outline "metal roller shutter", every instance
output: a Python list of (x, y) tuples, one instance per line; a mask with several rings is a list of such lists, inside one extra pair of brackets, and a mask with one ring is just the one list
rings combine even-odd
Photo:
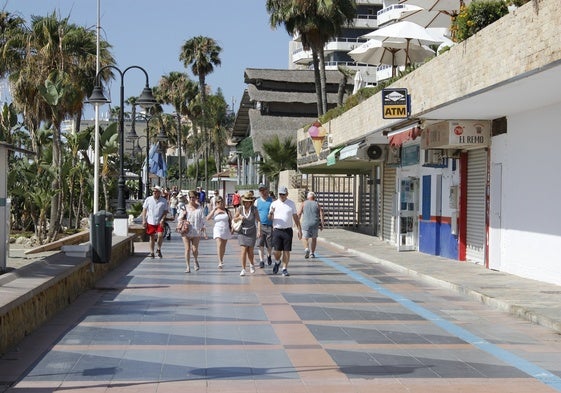
[(467, 212), (466, 245), (466, 259), (471, 262), (484, 264), (485, 260), (486, 228), (485, 229), (486, 195), (487, 163), (487, 152), (484, 148), (468, 152), (467, 185)]
[(396, 168), (386, 167), (385, 166), (383, 174), (383, 182), (382, 211), (383, 215), (382, 220), (382, 239), (395, 244), (396, 240), (394, 233), (394, 217), (393, 217), (395, 208), (394, 203), (396, 184)]

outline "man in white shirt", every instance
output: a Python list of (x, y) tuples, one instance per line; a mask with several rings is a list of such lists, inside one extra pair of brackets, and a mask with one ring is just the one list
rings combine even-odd
[(153, 189), (153, 195), (146, 198), (143, 205), (142, 218), (143, 225), (146, 229), (146, 233), (149, 237), (150, 257), (154, 259), (154, 246), (156, 242), (155, 238), (157, 235), (157, 248), (156, 252), (159, 258), (162, 258), (161, 247), (163, 241), (164, 225), (169, 208), (167, 199), (162, 196), (162, 188), (156, 185)]
[(293, 232), (292, 226), (296, 224), (298, 231), (298, 239), (302, 239), (302, 231), (295, 203), (287, 198), (288, 194), (287, 187), (281, 185), (278, 190), (278, 199), (271, 203), (269, 214), (269, 219), (272, 220), (273, 230), (272, 242), (274, 250), (274, 254), (275, 262), (273, 268), (273, 274), (277, 274), (281, 263), (281, 255), (283, 267), (282, 272), (283, 276), (289, 276), (287, 269), (290, 258), (290, 252), (292, 248)]

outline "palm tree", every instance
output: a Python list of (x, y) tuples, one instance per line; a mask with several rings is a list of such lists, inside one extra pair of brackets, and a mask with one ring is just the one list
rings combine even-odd
[[(205, 141), (208, 140), (206, 133), (205, 123), (206, 119), (204, 109), (206, 105), (206, 91), (205, 82), (206, 76), (214, 71), (214, 67), (222, 64), (219, 56), (222, 49), (213, 38), (201, 36), (197, 36), (186, 41), (182, 46), (179, 58), (187, 69), (190, 65), (192, 73), (199, 78), (199, 89), (201, 97), (202, 117), (202, 128)], [(208, 192), (209, 185), (208, 172), (208, 146), (205, 142), (205, 180), (206, 184), (205, 188)]]
[(226, 148), (229, 136), (229, 131), (233, 122), (233, 116), (228, 111), (228, 105), (225, 100), (220, 89), (218, 89), (217, 94), (209, 97), (207, 104), (208, 122), (210, 133), (209, 141), (211, 144), (211, 148), (214, 153), (214, 159), (218, 173), (222, 171), (222, 160), (225, 148)]
[(287, 137), (281, 141), (278, 135), (274, 135), (270, 141), (263, 144), (263, 148), (266, 159), (260, 163), (258, 169), (259, 173), (264, 175), (274, 183), (277, 184), (280, 172), (286, 170), (297, 170), (297, 146), (292, 137)]
[(187, 74), (178, 72), (171, 72), (167, 75), (163, 75), (159, 82), (158, 90), (156, 88), (156, 95), (157, 99), (165, 104), (171, 104), (174, 108), (177, 121), (177, 141), (179, 164), (179, 189), (182, 189), (182, 180), (183, 174), (181, 153), (183, 146), (183, 142), (186, 138), (181, 122), (181, 117), (189, 114), (189, 103), (194, 100), (198, 93), (198, 89), (196, 84), (190, 80)]
[[(24, 114), (24, 122), (31, 135), (32, 147), (38, 156), (40, 150), (35, 133), (41, 123), (46, 122), (52, 127), (53, 133), (52, 156), (52, 168), (56, 172), (50, 189), (57, 190), (52, 199), (48, 240), (53, 240), (59, 231), (62, 217), (63, 195), (60, 191), (62, 183), (62, 148), (61, 125), (64, 118), (81, 114), (84, 100), (95, 77), (96, 39), (95, 31), (86, 29), (70, 23), (68, 18), (58, 19), (54, 13), (45, 17), (32, 17), (31, 27), (27, 30), (13, 30), (11, 34), (5, 41), (0, 60), (6, 59), (7, 54), (19, 53), (20, 58), (7, 63), (9, 76), (14, 103), (19, 111)], [(106, 50), (103, 59), (113, 61)], [(111, 74), (105, 74), (102, 78), (107, 79)], [(107, 49), (110, 45), (104, 44), (103, 48)]]
[(15, 36), (23, 36), (25, 29), (25, 20), (18, 16), (2, 10), (0, 13), (0, 60), (0, 79), (6, 76), (12, 68), (16, 68), (21, 65), (22, 59), (18, 51), (12, 49), (6, 44)]
[(356, 14), (356, 3), (352, 0), (267, 0), (266, 7), (270, 17), (270, 24), (273, 28), (283, 24), (287, 32), (292, 35), (300, 34), (303, 49), (312, 51), (318, 110), (318, 115), (324, 114), (327, 110), (327, 98), (324, 47), (329, 40), (340, 34), (342, 26), (352, 22)]

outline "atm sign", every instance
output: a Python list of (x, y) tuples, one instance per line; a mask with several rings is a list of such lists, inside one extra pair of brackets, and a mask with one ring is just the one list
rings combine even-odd
[(384, 107), (384, 114), (383, 118), (386, 119), (398, 119), (407, 118), (407, 111), (406, 106), (400, 105), (389, 105)]
[(409, 101), (408, 96), (407, 89), (403, 88), (391, 88), (382, 90), (383, 108), (383, 119), (407, 119), (409, 114)]

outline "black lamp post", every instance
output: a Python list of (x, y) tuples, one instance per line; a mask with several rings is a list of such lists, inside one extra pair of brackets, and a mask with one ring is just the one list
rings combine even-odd
[(145, 86), (141, 94), (135, 102), (146, 109), (156, 104), (156, 101), (149, 86), (149, 78), (147, 73), (142, 67), (134, 65), (128, 67), (123, 71), (112, 65), (101, 67), (95, 78), (95, 85), (89, 100), (89, 102), (95, 105), (101, 105), (111, 102), (104, 96), (101, 84), (100, 76), (103, 71), (110, 68), (116, 70), (120, 75), (120, 107), (118, 128), (120, 145), (119, 146), (119, 158), (120, 162), (119, 169), (117, 210), (114, 218), (127, 218), (125, 198), (124, 154), (124, 77), (127, 71), (134, 68), (141, 70), (145, 74), (146, 80)]
[(178, 128), (178, 161), (179, 177), (178, 181), (179, 185), (179, 189), (181, 192), (182, 188), (182, 156), (181, 152), (182, 148), (181, 133), (182, 132), (181, 127), (181, 115), (178, 111), (176, 114), (177, 118)]

